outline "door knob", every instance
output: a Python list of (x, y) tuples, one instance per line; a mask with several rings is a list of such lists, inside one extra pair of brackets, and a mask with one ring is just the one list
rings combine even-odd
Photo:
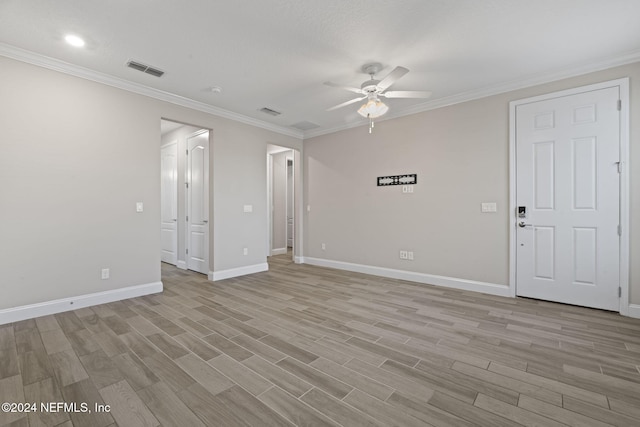
[(524, 228), (528, 226), (532, 226), (532, 224), (527, 224), (523, 221), (518, 222), (518, 224), (519, 228)]
[(203, 223), (207, 224), (208, 222), (208, 220), (203, 220)]

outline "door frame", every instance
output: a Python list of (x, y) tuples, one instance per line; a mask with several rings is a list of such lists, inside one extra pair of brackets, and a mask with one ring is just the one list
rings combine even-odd
[[(208, 156), (206, 159), (206, 181), (208, 188), (208, 199), (206, 204), (208, 213), (207, 231), (205, 234), (206, 267), (207, 273), (202, 273), (208, 276), (212, 270), (211, 253), (210, 249), (211, 229), (212, 225), (211, 218), (211, 164), (210, 160), (211, 140), (211, 129), (203, 128), (195, 132), (184, 136), (185, 150), (189, 151), (188, 140), (204, 133), (208, 133), (207, 143), (208, 145)], [(190, 249), (190, 241), (189, 224), (186, 218), (190, 212), (190, 189), (185, 189), (184, 195), (185, 207), (185, 236), (185, 251)], [(188, 182), (189, 164), (189, 157), (185, 155), (184, 183)], [(189, 255), (185, 253), (185, 261), (186, 269), (189, 270)]]
[(620, 217), (619, 222), (621, 227), (620, 246), (620, 283), (621, 293), (619, 309), (620, 314), (629, 316), (629, 275), (630, 271), (629, 260), (630, 221), (629, 208), (630, 195), (629, 178), (630, 173), (629, 160), (629, 114), (630, 110), (629, 87), (629, 78), (621, 78), (613, 80), (564, 90), (509, 102), (509, 244), (509, 287), (511, 296), (516, 297), (517, 278), (516, 271), (516, 220), (516, 192), (517, 188), (516, 171), (516, 107), (520, 105), (592, 91), (614, 87), (619, 87), (621, 105), (620, 118), (620, 162), (621, 166), (620, 181)]
[[(291, 207), (293, 224), (292, 225), (292, 234), (291, 238), (292, 242), (292, 252), (295, 253), (295, 222), (296, 218), (295, 209), (295, 162), (293, 156), (293, 150), (291, 151), (292, 156), (285, 158), (286, 181), (285, 208), (285, 246), (288, 251), (289, 229), (289, 224), (288, 219), (289, 207)], [(289, 162), (291, 162), (291, 177), (289, 180)], [(291, 192), (291, 201), (289, 196)]]
[[(293, 206), (294, 216), (293, 244), (292, 259), (294, 263), (304, 263), (303, 250), (303, 238), (302, 234), (303, 224), (303, 209), (302, 205), (303, 201), (302, 188), (303, 188), (301, 172), (303, 167), (302, 160), (302, 150), (295, 148), (274, 143), (268, 143), (270, 146), (279, 148), (282, 150), (271, 151), (267, 150), (266, 157), (266, 171), (267, 175), (266, 184), (267, 208), (266, 222), (268, 231), (265, 242), (267, 256), (277, 255), (272, 252), (273, 240), (273, 155), (285, 151), (291, 151), (291, 156), (286, 158), (293, 160), (293, 196), (294, 202)], [(286, 225), (286, 216), (285, 218), (285, 227)]]
[[(168, 147), (175, 146), (176, 155), (175, 172), (176, 172), (175, 187), (173, 190), (175, 191), (176, 215), (175, 228), (176, 237), (174, 246), (175, 262), (173, 265), (177, 266), (179, 261), (178, 250), (179, 231), (178, 228), (179, 217), (178, 182), (178, 165), (179, 149), (178, 140), (174, 139), (160, 147), (160, 151)], [(162, 192), (161, 194), (161, 210), (163, 207)]]

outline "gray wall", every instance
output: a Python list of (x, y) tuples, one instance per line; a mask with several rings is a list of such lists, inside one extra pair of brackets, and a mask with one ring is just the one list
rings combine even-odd
[[(640, 63), (603, 71), (377, 123), (371, 136), (364, 126), (305, 140), (304, 164), (305, 172), (305, 204), (312, 206), (305, 219), (305, 256), (504, 285), (509, 285), (509, 122), (509, 102), (527, 97), (623, 77), (631, 78), (631, 261), (631, 303), (640, 304), (640, 159), (637, 139), (640, 132), (640, 116), (633, 111), (640, 103)], [(376, 187), (376, 176), (417, 172), (418, 180), (414, 194), (402, 194), (400, 186)], [(497, 202), (498, 212), (494, 214), (480, 213), (481, 202)], [(401, 261), (397, 253), (401, 249), (414, 251), (415, 261)], [(321, 249), (321, 243), (326, 243), (326, 251)]]
[[(266, 144), (271, 143), (301, 150), (301, 140), (93, 82), (6, 58), (0, 56), (0, 127), (2, 134), (0, 145), (0, 278), (3, 292), (0, 309), (111, 290), (160, 281), (160, 119), (164, 118), (212, 129), (213, 212), (214, 272), (266, 262), (267, 223), (266, 218)], [(103, 266), (111, 268), (111, 280), (100, 280), (100, 270)], [(253, 204), (253, 214), (242, 214), (243, 204)], [(144, 201), (144, 213), (135, 213), (136, 201)], [(242, 256), (242, 247), (249, 247), (249, 255)]]

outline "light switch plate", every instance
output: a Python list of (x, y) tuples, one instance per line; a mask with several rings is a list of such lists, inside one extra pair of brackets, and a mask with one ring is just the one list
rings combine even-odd
[(493, 213), (497, 212), (497, 204), (494, 202), (483, 202), (481, 205), (481, 211), (484, 213)]
[(253, 206), (251, 205), (244, 205), (243, 210), (246, 213), (251, 213), (253, 210)]
[(136, 202), (136, 212), (143, 212), (143, 202)]

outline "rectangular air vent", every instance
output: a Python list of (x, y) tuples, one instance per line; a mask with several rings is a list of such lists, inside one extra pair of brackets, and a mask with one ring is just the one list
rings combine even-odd
[(130, 68), (149, 74), (157, 77), (161, 77), (164, 73), (164, 71), (162, 71), (156, 68), (137, 62), (133, 61), (129, 61), (126, 65)]
[(291, 125), (291, 127), (304, 131), (314, 129), (320, 127), (320, 126), (314, 123), (307, 121), (302, 121)]
[(259, 110), (259, 111), (273, 116), (278, 116), (282, 114), (282, 113), (267, 107), (264, 107)]

